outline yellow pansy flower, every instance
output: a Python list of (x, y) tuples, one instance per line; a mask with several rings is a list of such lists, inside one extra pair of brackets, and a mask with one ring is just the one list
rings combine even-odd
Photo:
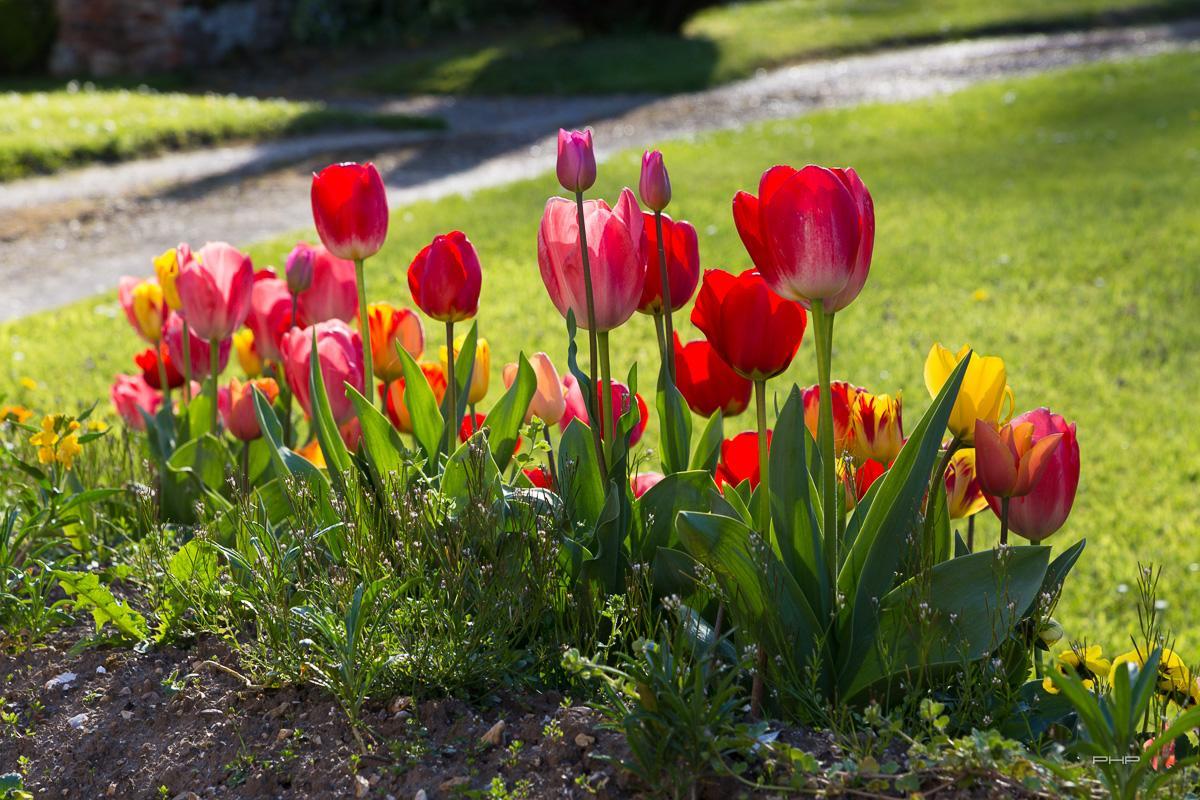
[[(995, 426), (1005, 424), (1011, 419), (1014, 409), (1014, 395), (1007, 383), (1005, 363), (998, 357), (973, 354), (963, 379), (948, 422), (947, 427), (962, 444), (974, 444), (974, 427), (977, 419), (983, 419)], [(928, 354), (924, 368), (924, 380), (931, 396), (935, 398), (956, 367), (970, 351), (970, 346), (965, 346), (956, 354), (936, 342)]]
[(33, 412), (29, 409), (23, 406), (17, 405), (7, 405), (5, 406), (0, 406), (0, 423), (10, 420), (20, 423), (24, 423), (33, 417)]
[[(1194, 683), (1188, 667), (1181, 657), (1171, 649), (1163, 648), (1159, 662), (1157, 688), (1159, 693), (1184, 704), (1191, 702), (1200, 702), (1200, 688)], [(1146, 657), (1138, 650), (1131, 650), (1116, 657), (1112, 663), (1113, 670), (1124, 664), (1132, 664), (1140, 670), (1144, 665)]]
[[(1094, 692), (1097, 681), (1108, 677), (1113, 663), (1103, 657), (1101, 645), (1080, 646), (1076, 645), (1059, 653), (1054, 667), (1060, 675), (1066, 675), (1073, 671), (1081, 680), (1086, 689)], [(1058, 691), (1051, 679), (1048, 675), (1043, 680), (1043, 690), (1056, 695)]]

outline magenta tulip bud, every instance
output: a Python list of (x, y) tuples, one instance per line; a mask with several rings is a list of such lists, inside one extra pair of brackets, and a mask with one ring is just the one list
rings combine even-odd
[(651, 150), (643, 153), (639, 189), (639, 194), (644, 205), (652, 211), (661, 212), (667, 207), (671, 199), (671, 187), (668, 173), (665, 166), (661, 152), (656, 150)]
[(286, 262), (286, 278), (289, 291), (293, 294), (299, 294), (309, 288), (312, 284), (316, 252), (312, 246), (302, 242), (297, 244), (288, 256)]
[(571, 192), (584, 192), (594, 184), (597, 172), (591, 130), (581, 131), (568, 131), (560, 129), (558, 138), (557, 177), (563, 188)]

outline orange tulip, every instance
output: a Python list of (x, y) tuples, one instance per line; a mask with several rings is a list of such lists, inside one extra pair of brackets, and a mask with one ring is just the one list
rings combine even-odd
[(383, 381), (390, 382), (401, 378), (403, 374), (402, 361), (396, 349), (397, 344), (415, 359), (422, 355), (425, 345), (424, 331), (419, 316), (412, 310), (380, 302), (371, 304), (368, 308), (368, 313), (374, 375)]
[[(537, 385), (526, 414), (526, 423), (535, 415), (549, 425), (557, 423), (565, 413), (566, 403), (563, 387), (558, 372), (548, 355), (543, 352), (538, 352), (528, 359), (537, 379)], [(514, 362), (505, 365), (502, 375), (506, 389), (511, 387), (518, 373), (518, 364)]]
[(1003, 498), (1019, 497), (1028, 494), (1037, 483), (1063, 437), (1057, 433), (1045, 436), (1035, 443), (1033, 439), (1034, 427), (1033, 423), (1008, 424), (997, 430), (980, 418), (975, 424), (976, 465), (979, 483), (985, 494)]
[[(393, 425), (402, 432), (409, 433), (413, 432), (410, 414), (405, 401), (405, 380), (401, 378), (388, 383), (382, 390), (386, 392), (385, 396), (387, 413)], [(422, 362), (420, 366), (433, 392), (436, 401), (440, 406), (448, 387), (446, 374), (438, 363)]]

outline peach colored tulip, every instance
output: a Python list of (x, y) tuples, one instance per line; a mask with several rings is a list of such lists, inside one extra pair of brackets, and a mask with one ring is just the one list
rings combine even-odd
[[(528, 359), (537, 379), (537, 385), (526, 414), (526, 423), (536, 416), (549, 425), (557, 423), (565, 412), (566, 402), (562, 385), (558, 372), (550, 358), (545, 352), (538, 352)], [(506, 388), (510, 388), (515, 380), (518, 372), (518, 363), (510, 363), (505, 365), (502, 376)]]

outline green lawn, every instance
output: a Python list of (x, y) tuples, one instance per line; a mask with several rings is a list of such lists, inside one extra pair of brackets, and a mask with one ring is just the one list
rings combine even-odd
[[(663, 145), (676, 193), (675, 210), (698, 223), (704, 265), (741, 270), (748, 262), (732, 225), (728, 202), (736, 189), (754, 187), (761, 169), (777, 162), (851, 164), (858, 168), (874, 194), (879, 219), (872, 277), (858, 301), (838, 317), (834, 374), (880, 391), (904, 390), (910, 428), (929, 402), (921, 379), (923, 359), (933, 340), (955, 348), (965, 342), (1006, 358), (1020, 410), (1044, 404), (1078, 421), (1084, 471), (1075, 514), (1053, 542), (1060, 547), (1086, 535), (1090, 548), (1072, 576), (1061, 615), (1071, 634), (1121, 648), (1135, 620), (1131, 588), (1139, 559), (1163, 564), (1165, 613), (1189, 648), (1200, 648), (1191, 613), (1200, 602), (1200, 428), (1189, 413), (1200, 369), (1200, 216), (1200, 94), (1200, 54), (1190, 53), (980, 87), (949, 97), (908, 104), (831, 112)], [(542, 179), (399, 210), (383, 254), (367, 264), (371, 297), (408, 303), (404, 272), (413, 253), (436, 233), (460, 226), (477, 244), (486, 271), (480, 326), (493, 348), (493, 397), (498, 396), (499, 367), (522, 349), (564, 353), (564, 326), (544, 292), (535, 261), (536, 224), (546, 196), (557, 189), (550, 171)], [(0, 327), (0, 342), (11, 353), (0, 386), (45, 408), (92, 403), (139, 347), (111, 295)], [(621, 372), (638, 358), (646, 384), (657, 368), (650, 319), (637, 316), (614, 336), (614, 364)], [(627, 153), (602, 166), (599, 188), (611, 198), (621, 183), (637, 183), (638, 153)], [(293, 238), (253, 246), (258, 264), (280, 263)], [(807, 341), (787, 379), (814, 382), (814, 353)], [(16, 381), (32, 375), (48, 385), (30, 395)], [(152, 253), (135, 254), (129, 269), (149, 272)], [(680, 319), (685, 338), (696, 333)], [(732, 425), (752, 425), (748, 414)]]
[(362, 88), (384, 92), (483, 93), (666, 92), (695, 90), (751, 75), (755, 70), (809, 58), (899, 44), (946, 40), (965, 36), (1093, 26), (1125, 21), (1162, 19), (1198, 13), (1193, 0), (762, 0), (717, 6), (697, 14), (679, 37), (640, 35), (586, 37), (566, 27), (544, 25), (456, 38), (453, 45), (435, 46), (371, 71), (359, 82)]
[(217, 95), (162, 93), (149, 89), (104, 89), (84, 88), (74, 85), (47, 91), (12, 91), (0, 94), (0, 182), (96, 161), (113, 161), (149, 155), (167, 149), (199, 146), (232, 139), (260, 139), (321, 129), (369, 126), (409, 128), (437, 125), (439, 121), (412, 117), (359, 113), (329, 108), (321, 103)]

